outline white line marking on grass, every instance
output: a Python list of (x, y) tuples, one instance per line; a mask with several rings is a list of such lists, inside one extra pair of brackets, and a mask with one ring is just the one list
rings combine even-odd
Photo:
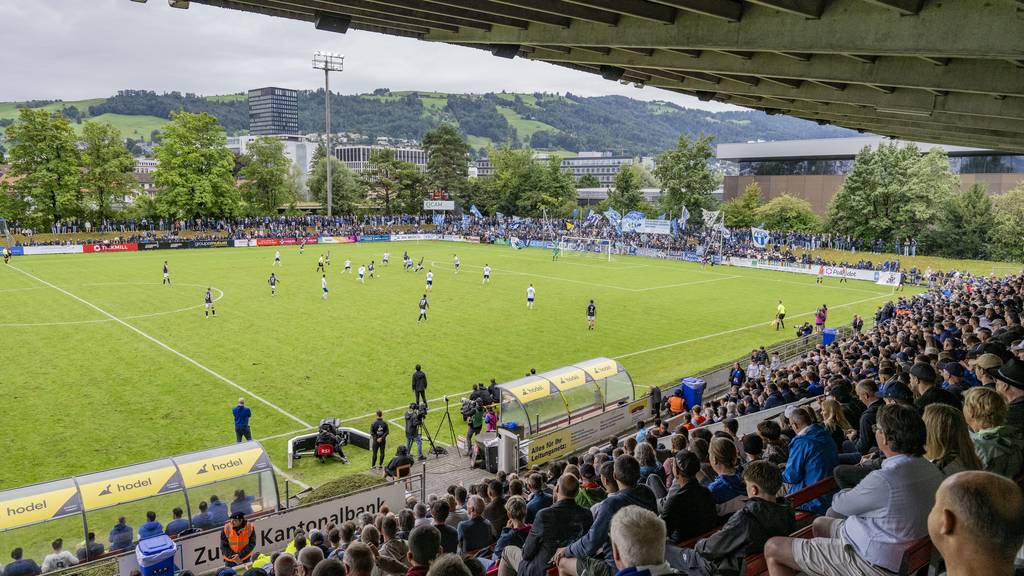
[(648, 291), (669, 288), (687, 286), (709, 283), (739, 278), (743, 276), (722, 276), (722, 277), (711, 279), (686, 282), (674, 284), (637, 289), (633, 289), (638, 292)]
[(43, 287), (26, 287), (24, 288), (18, 288), (4, 289), (0, 290), (0, 293), (6, 293), (24, 291), (40, 290)]
[(290, 482), (298, 485), (303, 489), (307, 489), (311, 487), (311, 486), (299, 480), (285, 472), (283, 469), (279, 468), (276, 464), (272, 464), (273, 467), (276, 473)]
[[(661, 350), (681, 345), (695, 342), (743, 331), (766, 326), (766, 322), (761, 322), (750, 325), (695, 337), (642, 350), (613, 357), (613, 359), (618, 360), (647, 353)], [(889, 294), (884, 294), (873, 297), (834, 306), (831, 310), (847, 307), (882, 298), (892, 296)], [(787, 317), (794, 318), (811, 315), (815, 312), (806, 312)]]
[(121, 319), (91, 303), (59, 287), (15, 266), (9, 266), (13, 269), (82, 303), (114, 321), (126, 327), (160, 347), (188, 362), (209, 374), (289, 418), (306, 428), (313, 428), (313, 426), (298, 417), (211, 369)]
[(255, 439), (260, 442), (268, 441), (286, 436), (289, 436), (309, 431), (316, 430), (316, 428), (302, 428), (289, 431), (261, 438)]

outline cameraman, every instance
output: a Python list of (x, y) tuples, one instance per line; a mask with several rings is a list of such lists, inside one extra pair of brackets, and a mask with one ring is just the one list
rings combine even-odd
[(472, 410), (471, 414), (467, 417), (467, 427), (466, 442), (467, 452), (472, 453), (472, 442), (473, 436), (481, 432), (483, 425), (484, 412), (483, 408), (479, 402), (471, 402)]
[(422, 438), (419, 431), (423, 416), (425, 416), (425, 411), (421, 412), (420, 405), (416, 403), (411, 403), (408, 410), (404, 415), (405, 421), (406, 449), (410, 450), (413, 442), (416, 442), (419, 460), (424, 460), (425, 458), (422, 453)]

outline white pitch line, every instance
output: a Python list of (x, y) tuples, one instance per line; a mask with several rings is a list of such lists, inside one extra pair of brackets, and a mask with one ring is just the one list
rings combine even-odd
[(276, 473), (290, 482), (299, 485), (301, 488), (306, 489), (311, 488), (311, 486), (299, 480), (293, 476), (287, 473), (282, 469), (275, 464), (272, 465)]
[(289, 418), (306, 428), (313, 428), (313, 426), (298, 417), (211, 369), (121, 319), (91, 303), (57, 286), (19, 268), (12, 265), (11, 268), (27, 276), (76, 300), (135, 332), (155, 344), (188, 362), (209, 374)]
[(688, 286), (709, 283), (739, 278), (743, 276), (733, 276), (722, 276), (722, 277), (705, 280), (693, 281), (667, 285), (646, 288), (636, 289), (633, 290), (640, 292), (668, 288)]
[[(673, 347), (684, 344), (695, 342), (765, 326), (766, 322), (759, 322), (759, 323), (695, 337), (638, 351), (612, 357), (617, 360)], [(885, 297), (890, 297), (890, 294), (883, 294), (874, 297), (847, 303), (835, 306), (831, 309), (837, 309), (851, 306)], [(814, 312), (806, 312), (788, 317), (795, 318), (814, 314)]]
[(292, 435), (313, 430), (316, 430), (316, 428), (302, 428), (289, 431), (261, 438), (257, 438), (256, 441), (262, 442), (271, 440), (286, 436)]

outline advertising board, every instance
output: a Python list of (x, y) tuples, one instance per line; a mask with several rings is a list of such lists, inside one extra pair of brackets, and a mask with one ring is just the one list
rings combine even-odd
[(82, 251), (86, 253), (113, 252), (117, 252), (138, 251), (138, 243), (112, 243), (110, 244), (87, 244), (82, 247)]
[(636, 429), (636, 423), (645, 418), (649, 414), (647, 398), (643, 398), (634, 402), (622, 404), (597, 415), (582, 420), (578, 420), (569, 426), (552, 432), (531, 438), (527, 454), (527, 467), (563, 457), (575, 451), (576, 447), (583, 447), (595, 445), (609, 436)]
[(454, 201), (448, 200), (424, 200), (423, 208), (424, 210), (441, 211), (450, 211), (454, 210)]
[[(56, 254), (70, 254), (83, 252), (83, 246), (79, 245), (45, 245), (41, 246), (36, 246), (14, 247), (13, 255), (33, 255)], [(19, 249), (23, 250), (21, 254), (17, 253)]]

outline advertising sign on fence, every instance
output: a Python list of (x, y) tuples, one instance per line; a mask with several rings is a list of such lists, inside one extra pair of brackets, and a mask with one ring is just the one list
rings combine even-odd
[(87, 244), (82, 247), (84, 253), (115, 252), (138, 251), (138, 243), (112, 243), (110, 244)]
[(357, 238), (354, 234), (350, 236), (335, 236), (319, 237), (319, 243), (324, 244), (338, 244), (353, 243), (357, 242)]
[(356, 239), (360, 242), (384, 242), (389, 241), (393, 238), (389, 235), (361, 235)]
[[(83, 246), (79, 245), (44, 245), (42, 246), (36, 246), (14, 247), (13, 255), (32, 255), (53, 254), (62, 254), (83, 253)], [(22, 250), (21, 254), (17, 250)]]
[(649, 218), (642, 221), (641, 225), (637, 231), (646, 234), (658, 234), (667, 235), (671, 234), (671, 221), (666, 219), (651, 219)]
[(450, 211), (454, 210), (454, 201), (448, 200), (424, 200), (423, 208), (424, 210), (441, 211)]
[(583, 447), (595, 445), (609, 436), (636, 429), (636, 423), (645, 418), (649, 414), (647, 397), (634, 402), (620, 405), (594, 416), (573, 422), (570, 426), (545, 434), (531, 438), (527, 455), (527, 467), (563, 457), (575, 451), (575, 447)]
[[(405, 507), (404, 488), (399, 484), (392, 484), (361, 493), (342, 497), (253, 519), (256, 533), (256, 544), (254, 556), (261, 553), (269, 555), (282, 550), (299, 530), (308, 534), (314, 529), (324, 530), (328, 524), (340, 525), (347, 521), (355, 521), (364, 511), (375, 515), (384, 504), (394, 511)], [(175, 560), (178, 570), (188, 570), (197, 574), (220, 569), (223, 565), (220, 555), (220, 529), (193, 536), (178, 539), (179, 550)], [(118, 557), (119, 576), (129, 576), (132, 570), (138, 568), (136, 554), (131, 553)]]

